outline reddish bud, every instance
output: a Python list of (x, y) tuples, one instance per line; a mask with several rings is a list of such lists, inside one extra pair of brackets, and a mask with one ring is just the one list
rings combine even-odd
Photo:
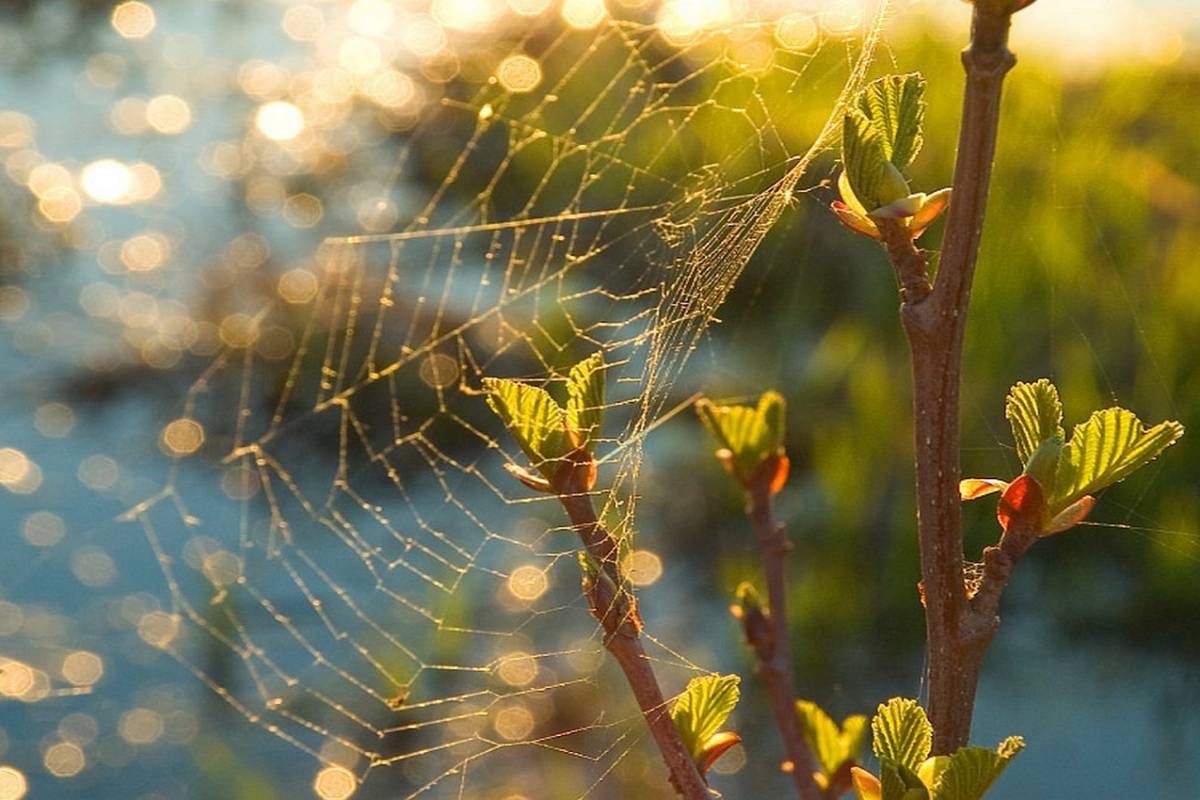
[(1035, 479), (1028, 475), (1022, 475), (1010, 484), (1002, 495), (997, 512), (997, 519), (1006, 533), (1013, 525), (1018, 525), (1028, 531), (1041, 531), (1047, 514), (1047, 508), (1042, 488)]

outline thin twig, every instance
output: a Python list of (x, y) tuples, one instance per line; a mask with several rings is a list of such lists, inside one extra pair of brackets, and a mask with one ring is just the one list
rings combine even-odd
[(758, 620), (743, 620), (746, 637), (758, 657), (758, 674), (767, 692), (785, 750), (792, 764), (792, 774), (798, 795), (803, 800), (820, 800), (825, 796), (813, 778), (815, 759), (802, 734), (796, 714), (796, 701), (786, 605), (786, 566), (791, 547), (782, 526), (773, 521), (770, 487), (761, 481), (747, 489), (747, 514), (755, 530), (768, 589), (768, 608), (764, 625)]
[(603, 581), (594, 582), (588, 592), (589, 605), (604, 631), (604, 645), (622, 669), (672, 777), (672, 785), (684, 800), (709, 800), (712, 795), (685, 746), (670, 716), (667, 704), (651, 663), (642, 646), (640, 637), (641, 623), (634, 596), (628, 592), (618, 559), (617, 541), (598, 519), (590, 496), (583, 492), (561, 493), (559, 499), (587, 550), (611, 579), (611, 584)]
[[(1017, 6), (1010, 0), (974, 0), (971, 43), (962, 55), (966, 82), (951, 205), (948, 214), (939, 270), (931, 292), (923, 297), (906, 297), (900, 309), (912, 356), (919, 541), (926, 613), (929, 662), (929, 716), (934, 729), (933, 753), (948, 754), (967, 743), (977, 682), (984, 652), (991, 638), (972, 635), (978, 620), (968, 618), (971, 612), (964, 582), (959, 477), (959, 405), (963, 336), (994, 157), (1003, 78), (1016, 61), (1006, 45), (1012, 12)], [(898, 274), (906, 275), (910, 263), (896, 263)]]

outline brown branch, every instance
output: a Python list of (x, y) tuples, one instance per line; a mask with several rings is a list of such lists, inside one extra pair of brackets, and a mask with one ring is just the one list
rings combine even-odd
[(907, 225), (898, 220), (879, 218), (874, 221), (881, 234), (884, 245), (896, 273), (901, 299), (905, 304), (917, 305), (933, 291), (928, 276), (928, 253), (916, 247), (913, 241), (912, 234)]
[(667, 704), (651, 664), (642, 646), (640, 638), (641, 623), (634, 596), (628, 592), (618, 559), (619, 551), (616, 540), (597, 518), (590, 496), (583, 492), (559, 493), (559, 500), (588, 551), (612, 581), (595, 581), (588, 589), (588, 604), (604, 631), (604, 645), (622, 669), (670, 773), (672, 785), (684, 800), (708, 800), (712, 795), (685, 746), (670, 716)]
[(766, 481), (759, 481), (747, 490), (747, 514), (754, 527), (768, 587), (768, 609), (764, 619), (743, 619), (745, 635), (758, 657), (758, 674), (767, 692), (772, 710), (787, 754), (792, 764), (792, 775), (798, 795), (803, 800), (820, 800), (825, 796), (813, 778), (815, 759), (801, 732), (795, 709), (796, 701), (786, 609), (786, 565), (791, 546), (781, 525), (776, 525), (773, 520), (770, 488)]
[[(963, 546), (959, 493), (959, 398), (964, 327), (985, 212), (995, 146), (1003, 78), (1016, 61), (1006, 45), (1012, 12), (1021, 4), (1008, 0), (974, 0), (971, 43), (962, 55), (966, 82), (951, 205), (948, 214), (939, 270), (931, 292), (923, 297), (906, 296), (900, 310), (912, 356), (919, 542), (926, 611), (929, 672), (929, 714), (934, 730), (933, 753), (948, 754), (967, 743), (977, 682), (983, 656), (990, 638), (969, 635), (979, 620), (967, 618), (971, 611), (963, 579)], [(895, 263), (899, 275), (911, 273), (910, 263)]]
[(1017, 565), (1025, 553), (1038, 537), (1036, 528), (1025, 525), (1014, 525), (1003, 533), (997, 545), (985, 548), (983, 555), (983, 570), (978, 588), (970, 600), (970, 614), (963, 632), (967, 639), (984, 640), (984, 648), (1000, 626), (999, 608), (1001, 596), (1006, 588)]

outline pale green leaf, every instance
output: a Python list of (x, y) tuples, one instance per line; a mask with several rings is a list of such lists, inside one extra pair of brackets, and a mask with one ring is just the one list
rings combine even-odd
[(569, 447), (562, 409), (543, 387), (508, 379), (485, 378), (484, 383), (488, 404), (499, 417), (535, 467), (546, 473), (556, 468), (556, 462), (567, 454)]
[(975, 747), (964, 747), (954, 753), (934, 784), (933, 800), (980, 800), (1005, 769), (1009, 763), (1024, 747), (1024, 741), (1019, 737), (1009, 737), (994, 750)]
[(671, 709), (671, 718), (693, 758), (699, 756), (706, 741), (720, 730), (734, 709), (740, 696), (739, 685), (740, 679), (735, 675), (710, 675), (692, 679), (684, 692), (675, 702)]
[(1123, 408), (1110, 408), (1093, 413), (1087, 421), (1074, 427), (1070, 440), (1062, 449), (1053, 496), (1049, 503), (1051, 514), (1056, 513), (1082, 497), (1093, 493), (1119, 481), (1154, 459), (1183, 434), (1183, 427), (1176, 421), (1167, 421), (1147, 429), (1135, 414)]
[(865, 737), (867, 717), (861, 715), (851, 716), (844, 721), (841, 728), (821, 709), (812, 701), (800, 700), (795, 705), (803, 736), (816, 756), (823, 774), (833, 776), (845, 762), (857, 760)]
[(1062, 421), (1062, 407), (1056, 387), (1045, 378), (1032, 383), (1017, 382), (1011, 389), (1006, 399), (1005, 414), (1012, 428), (1013, 436), (1021, 463), (1025, 465), (1044, 440), (1064, 436)]
[(923, 143), (921, 131), (925, 112), (924, 93), (925, 81), (919, 73), (903, 75), (890, 75), (882, 77), (868, 84), (859, 96), (859, 109), (872, 122), (882, 141), (884, 154), (899, 171), (905, 169), (919, 151)]
[(696, 405), (698, 414), (723, 449), (728, 450), (732, 456), (738, 473), (743, 480), (748, 480), (761, 462), (783, 448), (785, 417), (785, 405), (782, 396), (773, 391), (768, 391), (761, 396), (756, 406), (718, 406), (707, 400), (702, 400)]
[(590, 357), (574, 365), (569, 372), (567, 383), (568, 399), (566, 408), (567, 422), (570, 429), (578, 433), (580, 437), (580, 445), (586, 446), (599, 437), (602, 427), (605, 399), (605, 367), (602, 354), (598, 352)]
[(879, 706), (878, 711), (872, 722), (874, 753), (881, 759), (888, 759), (913, 771), (917, 770), (929, 754), (932, 744), (932, 728), (924, 711), (915, 700), (894, 697), (885, 704)]

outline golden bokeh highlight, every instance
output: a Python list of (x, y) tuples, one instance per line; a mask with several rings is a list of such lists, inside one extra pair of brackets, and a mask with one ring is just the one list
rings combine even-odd
[(25, 453), (15, 448), (7, 447), (0, 449), (0, 485), (11, 488), (20, 484), (26, 480), (33, 466), (33, 462), (27, 457)]
[(143, 38), (150, 34), (156, 26), (156, 17), (153, 7), (137, 0), (132, 0), (118, 4), (112, 11), (111, 20), (112, 27), (123, 37), (133, 39)]
[(118, 724), (118, 733), (127, 743), (135, 745), (148, 745), (158, 740), (163, 734), (165, 728), (162, 716), (157, 712), (148, 708), (134, 708), (122, 714)]
[(27, 147), (33, 142), (36, 126), (31, 118), (19, 112), (11, 111), (0, 111), (0, 149), (15, 149)]
[(435, 20), (450, 29), (471, 32), (486, 28), (494, 22), (504, 13), (500, 0), (433, 0), (432, 13)]
[(524, 705), (517, 704), (502, 708), (495, 716), (493, 723), (496, 732), (504, 739), (511, 741), (523, 740), (529, 737), (535, 726), (535, 720), (531, 711)]
[(120, 249), (120, 258), (123, 265), (129, 270), (135, 272), (142, 272), (151, 271), (163, 266), (170, 254), (170, 241), (160, 233), (150, 232), (136, 235), (122, 243)]
[(181, 623), (179, 616), (160, 611), (151, 611), (142, 615), (137, 621), (137, 631), (140, 638), (148, 644), (161, 649), (169, 647), (179, 635)]
[(623, 559), (623, 569), (629, 581), (636, 586), (650, 586), (659, 580), (664, 572), (661, 558), (654, 552), (647, 550), (634, 550)]
[(527, 55), (515, 55), (504, 59), (497, 69), (496, 76), (503, 87), (509, 91), (516, 93), (523, 93), (531, 91), (542, 81), (541, 69), (537, 61)]
[(73, 777), (83, 771), (86, 766), (86, 759), (83, 751), (77, 744), (70, 742), (59, 742), (46, 749), (43, 758), (43, 763), (47, 771), (56, 777), (63, 778)]
[(0, 800), (21, 800), (26, 796), (28, 789), (28, 783), (24, 773), (14, 767), (4, 764), (0, 769)]
[(96, 202), (104, 204), (121, 204), (128, 201), (134, 187), (134, 176), (128, 166), (114, 159), (102, 159), (90, 163), (83, 168), (80, 177), (80, 184), (84, 192)]
[(542, 569), (531, 565), (524, 565), (517, 568), (510, 574), (506, 585), (509, 593), (519, 600), (532, 601), (542, 596), (549, 589), (549, 583), (546, 575)]
[(232, 348), (246, 348), (252, 346), (258, 338), (258, 327), (254, 318), (247, 314), (241, 313), (234, 313), (223, 318), (219, 325), (219, 336), (222, 343)]
[(800, 13), (794, 13), (783, 16), (776, 22), (774, 34), (777, 41), (781, 47), (791, 50), (806, 50), (818, 42), (820, 29), (815, 19), (811, 15)]
[(419, 371), (421, 381), (432, 388), (443, 389), (453, 385), (459, 380), (459, 365), (455, 359), (443, 353), (434, 353), (422, 360)]
[(355, 75), (362, 76), (368, 75), (378, 69), (383, 64), (383, 55), (379, 43), (371, 39), (360, 37), (356, 37), (345, 40), (338, 50), (338, 64), (347, 71)]
[(35, 688), (38, 682), (37, 677), (37, 670), (25, 663), (0, 656), (0, 696), (18, 699), (26, 699)]
[(98, 682), (103, 675), (104, 669), (103, 660), (97, 654), (87, 651), (80, 650), (69, 653), (62, 663), (61, 672), (65, 680), (76, 686), (91, 686)]
[(668, 41), (677, 46), (689, 45), (706, 32), (727, 24), (733, 19), (734, 11), (728, 0), (668, 0), (659, 9), (657, 23), (660, 31)]
[(57, 544), (64, 538), (66, 531), (65, 524), (61, 516), (49, 511), (38, 511), (30, 514), (26, 517), (22, 526), (22, 536), (32, 546), (42, 548), (51, 547)]
[(601, 23), (608, 14), (608, 9), (604, 4), (604, 0), (564, 0), (563, 5), (563, 18), (568, 25), (579, 30), (591, 30)]
[(174, 457), (180, 457), (193, 454), (202, 446), (205, 440), (205, 432), (203, 426), (194, 419), (183, 417), (174, 420), (163, 427), (160, 437), (160, 446), (165, 453)]
[(551, 0), (508, 0), (509, 7), (516, 13), (523, 16), (536, 16), (541, 14), (547, 10), (551, 4)]
[(323, 204), (319, 198), (309, 193), (297, 193), (287, 197), (283, 207), (282, 213), (286, 222), (293, 227), (300, 228), (311, 228), (319, 222), (324, 213)]
[(608, 12), (603, 0), (565, 0), (562, 7), (562, 15), (564, 19), (571, 27), (582, 30), (588, 30), (597, 27), (605, 18)]
[(284, 101), (273, 101), (260, 106), (255, 116), (255, 126), (263, 135), (272, 140), (279, 141), (289, 141), (294, 139), (302, 133), (306, 124), (304, 115), (300, 108), (292, 103)]
[(64, 187), (51, 190), (41, 197), (38, 203), (38, 212), (50, 222), (63, 224), (73, 221), (81, 212), (83, 207), (82, 200), (79, 195), (74, 189)]
[(358, 783), (353, 773), (341, 766), (327, 766), (320, 770), (316, 775), (313, 782), (313, 792), (321, 800), (345, 800), (353, 795), (357, 789)]
[(160, 134), (169, 135), (176, 135), (182, 133), (190, 127), (192, 122), (192, 113), (190, 105), (182, 98), (171, 94), (164, 94), (152, 98), (147, 102), (145, 112), (146, 120), (150, 127)]
[(534, 656), (524, 652), (518, 652), (506, 655), (500, 661), (497, 667), (497, 673), (501, 680), (510, 686), (519, 687), (527, 686), (535, 680), (539, 671), (537, 660)]
[(312, 41), (317, 40), (324, 29), (324, 17), (320, 9), (308, 4), (291, 6), (284, 14), (281, 25), (286, 34), (295, 41)]
[(350, 29), (361, 36), (385, 36), (395, 21), (395, 11), (392, 5), (385, 0), (356, 0), (351, 6), (347, 16), (347, 23)]
[(280, 295), (286, 302), (294, 304), (302, 304), (310, 302), (316, 295), (319, 287), (317, 278), (311, 271), (301, 268), (296, 268), (283, 273), (278, 282), (278, 290)]
[(45, 162), (33, 167), (26, 176), (24, 182), (27, 188), (38, 198), (44, 198), (52, 192), (71, 188), (72, 180), (70, 171), (60, 164), (53, 162)]

